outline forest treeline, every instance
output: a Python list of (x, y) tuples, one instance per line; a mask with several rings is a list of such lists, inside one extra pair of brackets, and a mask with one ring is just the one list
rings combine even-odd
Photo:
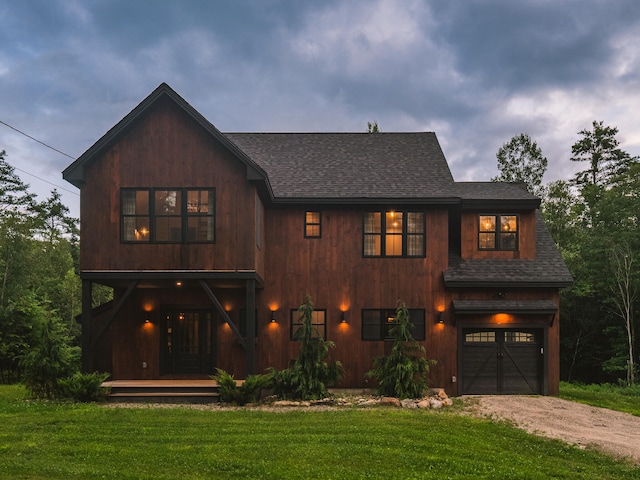
[[(637, 158), (620, 149), (616, 128), (594, 121), (590, 129), (579, 131), (577, 140), (571, 148), (571, 160), (585, 166), (573, 178), (542, 184), (548, 161), (534, 140), (524, 133), (515, 136), (496, 152), (499, 174), (493, 181), (523, 181), (531, 192), (542, 199), (541, 208), (549, 229), (575, 280), (574, 285), (561, 291), (561, 376), (563, 380), (591, 383), (616, 382), (631, 384), (636, 382), (637, 354), (634, 349), (637, 323), (634, 313), (638, 306), (638, 291), (640, 287), (640, 165)], [(76, 319), (81, 310), (81, 283), (79, 277), (79, 220), (72, 217), (55, 189), (45, 201), (39, 202), (9, 163), (6, 151), (0, 151), (0, 383), (29, 382), (32, 378), (62, 377), (78, 371), (80, 367), (80, 329)], [(107, 301), (113, 295), (108, 288), (93, 288), (94, 306)]]

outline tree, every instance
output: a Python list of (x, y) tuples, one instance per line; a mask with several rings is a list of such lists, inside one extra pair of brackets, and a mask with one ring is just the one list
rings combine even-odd
[(542, 192), (542, 180), (547, 168), (547, 158), (543, 156), (541, 151), (536, 142), (532, 140), (528, 134), (522, 133), (513, 137), (509, 142), (504, 144), (498, 151), (496, 155), (498, 163), (499, 175), (492, 179), (492, 181), (513, 182), (521, 182), (525, 183), (529, 192), (539, 197)]
[(577, 133), (583, 137), (572, 146), (572, 161), (581, 162), (588, 162), (589, 168), (575, 174), (573, 181), (576, 184), (581, 186), (590, 185), (607, 186), (613, 178), (622, 174), (636, 158), (631, 156), (626, 152), (618, 148), (619, 142), (616, 138), (618, 131), (617, 127), (604, 126), (602, 121), (598, 122), (594, 120), (592, 124), (593, 130), (584, 129)]
[(368, 122), (367, 123), (367, 133), (373, 134), (374, 133), (380, 133), (381, 131), (378, 125), (377, 121), (372, 122), (374, 123)]
[(409, 314), (406, 304), (400, 303), (396, 311), (396, 322), (390, 330), (390, 335), (394, 338), (391, 352), (388, 356), (376, 357), (373, 361), (373, 368), (367, 372), (367, 376), (376, 378), (378, 382), (378, 393), (385, 396), (391, 396), (399, 398), (418, 398), (422, 397), (427, 387), (427, 377), (430, 367), (434, 362), (425, 358), (425, 348), (414, 339), (411, 333), (413, 326), (409, 320)]
[(313, 308), (312, 300), (310, 295), (306, 295), (304, 302), (298, 309), (302, 322), (301, 326), (294, 334), (293, 339), (301, 343), (299, 354), (288, 369), (278, 371), (270, 370), (274, 392), (278, 397), (308, 400), (309, 399), (320, 399), (328, 396), (327, 386), (331, 386), (339, 381), (343, 374), (342, 364), (338, 361), (329, 361), (328, 356), (329, 349), (334, 347), (334, 342), (326, 341), (312, 324)]
[(611, 289), (612, 296), (611, 301), (615, 307), (615, 313), (620, 316), (625, 325), (628, 348), (628, 353), (626, 373), (627, 386), (635, 384), (634, 340), (633, 310), (633, 306), (637, 299), (637, 292), (633, 277), (635, 273), (634, 256), (628, 245), (615, 245), (611, 250), (611, 258), (614, 280), (614, 284)]

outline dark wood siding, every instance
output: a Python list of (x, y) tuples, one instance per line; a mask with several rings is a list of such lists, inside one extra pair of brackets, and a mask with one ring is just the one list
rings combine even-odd
[[(100, 159), (87, 167), (86, 180), (81, 192), (81, 224), (82, 238), (81, 269), (86, 270), (187, 269), (256, 269), (255, 190), (246, 180), (246, 167), (233, 157), (194, 121), (172, 103), (160, 102)], [(121, 187), (166, 187), (181, 188), (196, 187), (216, 189), (216, 244), (121, 244), (120, 239), (120, 191)]]
[[(523, 211), (519, 212), (507, 211), (487, 211), (483, 210), (482, 212), (476, 211), (468, 211), (462, 212), (461, 219), (461, 255), (463, 259), (477, 259), (484, 258), (507, 259), (515, 258), (526, 259), (530, 259), (535, 258), (535, 211)], [(518, 235), (519, 239), (518, 244), (518, 249), (514, 251), (504, 251), (480, 250), (478, 244), (479, 222), (479, 216), (481, 213), (488, 214), (500, 213), (517, 214), (519, 217)]]
[[(371, 358), (384, 355), (391, 343), (383, 341), (361, 341), (361, 310), (367, 308), (395, 308), (400, 300), (410, 308), (425, 309), (427, 357), (439, 360), (433, 375), (443, 377), (455, 367), (455, 333), (435, 323), (436, 310), (445, 306), (441, 273), (446, 267), (448, 218), (446, 209), (426, 210), (426, 258), (363, 258), (362, 247), (363, 212), (356, 209), (332, 208), (322, 209), (323, 233), (321, 238), (314, 239), (304, 238), (304, 208), (270, 209), (266, 213), (267, 219), (266, 246), (267, 250), (265, 287), (258, 297), (261, 310), (277, 309), (278, 324), (268, 327), (265, 348), (259, 347), (259, 363), (264, 366), (285, 367), (296, 354), (297, 344), (289, 340), (289, 311), (300, 306), (307, 292), (311, 295), (316, 308), (327, 310), (327, 338), (337, 344), (331, 355), (344, 363), (346, 374), (343, 385), (366, 386), (365, 374), (371, 367)], [(340, 313), (344, 308), (347, 324), (340, 323)], [(436, 382), (441, 383), (444, 378), (437, 378)]]

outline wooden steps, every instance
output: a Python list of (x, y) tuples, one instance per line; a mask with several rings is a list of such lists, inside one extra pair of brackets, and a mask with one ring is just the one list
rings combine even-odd
[(104, 382), (103, 386), (111, 389), (107, 400), (112, 402), (129, 403), (195, 403), (202, 404), (219, 402), (218, 386), (214, 380), (182, 380), (117, 380)]

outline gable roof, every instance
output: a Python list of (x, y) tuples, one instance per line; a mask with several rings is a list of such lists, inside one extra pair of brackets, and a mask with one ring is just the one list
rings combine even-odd
[(225, 133), (225, 135), (267, 173), (275, 198), (280, 201), (295, 200), (348, 200), (351, 204), (360, 200), (367, 203), (371, 200), (424, 201), (431, 203), (453, 203), (452, 188), (454, 181), (435, 134), (431, 132), (418, 133)]
[(443, 273), (445, 287), (505, 287), (522, 286), (567, 287), (573, 283), (573, 279), (545, 224), (541, 214), (537, 210), (536, 215), (536, 259), (470, 259), (464, 260), (456, 255), (449, 256), (449, 269)]
[(148, 113), (155, 103), (167, 99), (173, 102), (247, 167), (247, 179), (256, 184), (260, 193), (274, 203), (335, 203), (364, 204), (381, 203), (460, 204), (464, 207), (483, 207), (504, 206), (504, 201), (508, 201), (510, 207), (537, 208), (540, 202), (518, 184), (482, 182), (455, 182), (434, 132), (397, 133), (222, 133), (170, 87), (163, 82), (146, 98), (75, 161), (63, 171), (63, 178), (79, 188), (83, 184), (85, 167), (99, 158)]
[(247, 166), (249, 180), (262, 180), (266, 182), (266, 173), (231, 142), (212, 124), (171, 88), (166, 83), (162, 83), (148, 96), (77, 159), (63, 171), (63, 178), (79, 188), (84, 182), (84, 167), (94, 161), (115, 144), (142, 118), (147, 114), (154, 104), (163, 99), (170, 99), (211, 135), (228, 149), (241, 161)]

